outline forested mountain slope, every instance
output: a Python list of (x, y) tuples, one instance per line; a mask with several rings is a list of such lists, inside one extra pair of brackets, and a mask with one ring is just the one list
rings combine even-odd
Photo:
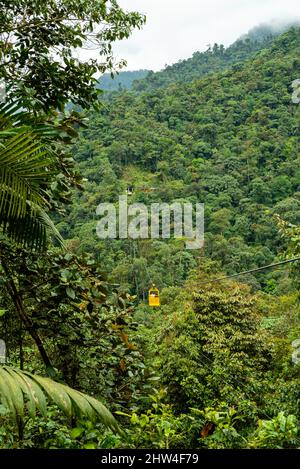
[(267, 24), (258, 26), (252, 29), (246, 34), (237, 40), (227, 48), (220, 44), (209, 45), (205, 52), (195, 52), (192, 57), (169, 66), (159, 72), (150, 72), (146, 78), (133, 83), (133, 89), (137, 91), (150, 91), (170, 84), (178, 81), (184, 83), (200, 78), (209, 73), (213, 73), (227, 69), (234, 65), (247, 60), (254, 56), (257, 52), (269, 47), (278, 35), (289, 29), (290, 26), (294, 26), (298, 23), (292, 25), (286, 24), (275, 27)]
[[(273, 215), (277, 213), (286, 220), (296, 224), (300, 222), (299, 120), (300, 107), (292, 103), (292, 81), (300, 77), (300, 29), (294, 28), (275, 40), (268, 50), (263, 50), (250, 60), (228, 70), (185, 84), (176, 84), (138, 95), (126, 92), (114, 96), (101, 112), (91, 116), (89, 128), (82, 133), (81, 140), (76, 149), (76, 157), (83, 173), (88, 180), (85, 192), (79, 197), (60, 227), (64, 235), (72, 239), (74, 250), (94, 252), (114, 281), (130, 286), (134, 292), (143, 295), (152, 280), (161, 286), (181, 284), (195, 265), (195, 252), (185, 250), (179, 241), (104, 241), (97, 238), (95, 232), (97, 220), (95, 213), (97, 204), (104, 201), (117, 201), (118, 195), (125, 192), (127, 185), (133, 185), (135, 189), (131, 200), (147, 203), (156, 202), (188, 201), (205, 203), (206, 233), (205, 258), (218, 261), (223, 270), (232, 273), (264, 265), (273, 261), (283, 247)], [(281, 291), (287, 287), (285, 279), (275, 272), (266, 272), (255, 277), (249, 276), (245, 279), (256, 288), (262, 288), (268, 291)]]
[[(209, 67), (201, 55), (195, 81), (187, 67), (180, 68), (184, 83), (175, 75), (167, 86), (102, 94), (101, 106), (95, 86), (94, 73), (111, 70), (111, 44), (143, 25), (145, 18), (136, 12), (124, 13), (116, 1), (85, 2), (22, 0), (7, 3), (0, 16), (4, 40), (0, 52), (8, 67), (0, 67), (0, 76), (8, 83), (6, 100), (0, 107), (0, 447), (5, 449), (30, 448), (59, 449), (172, 449), (172, 462), (177, 463), (179, 452), (186, 456), (186, 449), (300, 448), (299, 388), (300, 384), (299, 261), (274, 271), (264, 267), (280, 257), (300, 261), (300, 171), (299, 167), (300, 67), (300, 29), (293, 28), (250, 57), (243, 42), (236, 46), (237, 63), (226, 62), (219, 47), (209, 55)], [(100, 219), (100, 203), (111, 202), (112, 213), (118, 213), (119, 195), (126, 195), (129, 203), (142, 202), (147, 211), (152, 202), (205, 204), (205, 248), (188, 251), (183, 237), (164, 239), (99, 239), (96, 228)], [(102, 61), (76, 61), (76, 47), (96, 40)], [(264, 265), (258, 274), (224, 280), (224, 273), (234, 273)], [(152, 283), (156, 283), (155, 306), (148, 291)], [(96, 32), (104, 26), (105, 45)], [(53, 58), (53, 37), (58, 48)], [(287, 227), (282, 219), (295, 224)], [(174, 231), (173, 218), (168, 226)]]
[(242, 62), (252, 57), (259, 51), (270, 46), (276, 36), (287, 30), (292, 26), (296, 26), (297, 22), (294, 24), (283, 24), (280, 26), (272, 26), (268, 24), (255, 27), (232, 44), (227, 49), (222, 45), (215, 44), (209, 46), (205, 52), (195, 52), (192, 57), (178, 62), (172, 65), (167, 66), (162, 70), (158, 72), (154, 72), (151, 70), (121, 71), (112, 78), (111, 74), (104, 74), (99, 80), (99, 88), (108, 92), (134, 89), (136, 91), (148, 91), (162, 87), (175, 82), (185, 82), (200, 78), (206, 74), (224, 70), (235, 64)]
[[(250, 57), (243, 42), (235, 48), (236, 63), (227, 64), (219, 47), (209, 55), (210, 66), (205, 66), (204, 54), (200, 59), (195, 81), (188, 62), (179, 67), (184, 83), (175, 74), (168, 86), (102, 93), (99, 102), (95, 75), (111, 71), (113, 44), (144, 25), (145, 15), (121, 10), (117, 1), (23, 0), (4, 3), (0, 16), (0, 81), (4, 84), (0, 112), (0, 449), (94, 449), (103, 450), (172, 449), (164, 461), (181, 464), (187, 448), (193, 449), (194, 463), (198, 461), (197, 449), (300, 449), (299, 389), (300, 341), (300, 215), (299, 123), (300, 111), (300, 29), (292, 29)], [(169, 219), (170, 239), (152, 239), (121, 236), (117, 239), (98, 238), (101, 215), (120, 214), (120, 194), (130, 203), (142, 201), (145, 215), (152, 202), (205, 204), (205, 248), (188, 250), (181, 232), (174, 240), (175, 218)], [(226, 279), (224, 273), (234, 273), (264, 265), (258, 274)], [(83, 44), (97, 47), (99, 61), (82, 52)], [(273, 270), (264, 266), (278, 258), (287, 260)], [(137, 217), (122, 212), (119, 223), (132, 216), (138, 229)], [(155, 282), (154, 297), (150, 292)]]

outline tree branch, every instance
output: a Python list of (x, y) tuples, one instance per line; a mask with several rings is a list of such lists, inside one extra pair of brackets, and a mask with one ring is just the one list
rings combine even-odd
[(6, 283), (8, 288), (8, 292), (16, 309), (19, 316), (27, 331), (30, 335), (34, 341), (38, 349), (44, 364), (49, 375), (53, 377), (55, 373), (53, 366), (47, 353), (40, 337), (36, 330), (36, 329), (30, 318), (27, 314), (20, 294), (16, 286), (11, 273), (8, 266), (3, 258), (4, 257), (0, 257), (0, 261), (4, 270), (7, 279)]

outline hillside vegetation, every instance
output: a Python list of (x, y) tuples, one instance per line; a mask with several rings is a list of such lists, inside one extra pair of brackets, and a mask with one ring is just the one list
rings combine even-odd
[[(60, 225), (65, 235), (77, 242), (79, 252), (92, 251), (100, 260), (114, 282), (128, 284), (135, 293), (145, 292), (151, 279), (160, 287), (182, 284), (191, 268), (195, 266), (195, 252), (183, 250), (179, 242), (148, 241), (99, 241), (95, 234), (96, 221), (95, 212), (98, 203), (105, 201), (116, 202), (119, 194), (124, 193), (128, 185), (133, 185), (135, 189), (130, 201), (147, 203), (156, 202), (188, 201), (205, 203), (206, 242), (204, 257), (218, 262), (219, 266), (229, 274), (265, 265), (275, 260), (284, 247), (274, 219), (275, 213), (292, 224), (299, 224), (300, 189), (299, 154), (299, 107), (292, 103), (292, 83), (299, 75), (299, 58), (300, 36), (299, 29), (292, 29), (274, 41), (270, 48), (257, 53), (254, 58), (230, 69), (184, 84), (175, 84), (136, 96), (127, 92), (115, 95), (101, 112), (93, 115), (88, 129), (83, 132), (75, 154), (83, 175), (88, 179), (85, 192), (79, 196), (68, 216)], [(270, 271), (256, 276), (248, 276), (247, 280), (253, 287), (269, 291), (284, 291), (288, 281), (279, 273)]]
[[(133, 29), (141, 29), (146, 19), (137, 12), (123, 12), (117, 1), (53, 0), (47, 3), (36, 0), (8, 1), (0, 15), (0, 58), (0, 79), (7, 81), (6, 103), (0, 103), (0, 448), (95, 449), (297, 449), (300, 443), (299, 388), (300, 384), (299, 261), (241, 275), (242, 271), (260, 268), (277, 261), (300, 259), (300, 106), (295, 98), (300, 77), (300, 29), (295, 26), (279, 36), (267, 28), (258, 28), (226, 49), (219, 45), (133, 83), (133, 79), (146, 71), (121, 74), (113, 86), (108, 79), (109, 92), (98, 94), (99, 83), (95, 77), (110, 72), (114, 63), (112, 43), (128, 37)], [(97, 206), (108, 201), (118, 210), (119, 195), (127, 195), (128, 203), (205, 203), (205, 243), (203, 249), (187, 250), (184, 238), (99, 239), (96, 230), (100, 217)], [(76, 50), (92, 42), (101, 51), (101, 60), (78, 60)], [(154, 282), (158, 288), (155, 307), (148, 303), (148, 290)], [(172, 463), (179, 463), (174, 451)], [(227, 273), (238, 277), (223, 279)]]

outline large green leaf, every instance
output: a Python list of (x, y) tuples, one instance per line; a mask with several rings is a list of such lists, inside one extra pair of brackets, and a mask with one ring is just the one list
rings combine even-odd
[(0, 401), (10, 412), (13, 418), (23, 419), (27, 412), (33, 418), (38, 409), (44, 417), (46, 415), (47, 401), (54, 402), (67, 417), (77, 416), (86, 417), (92, 420), (101, 420), (108, 427), (116, 432), (120, 431), (116, 420), (106, 407), (100, 402), (94, 398), (73, 389), (67, 386), (44, 377), (39, 376), (7, 366), (0, 366)]

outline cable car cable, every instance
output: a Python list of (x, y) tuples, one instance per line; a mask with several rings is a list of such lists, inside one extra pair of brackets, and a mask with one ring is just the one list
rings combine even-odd
[(300, 256), (296, 258), (290, 259), (276, 263), (261, 267), (253, 269), (247, 271), (243, 271), (239, 273), (234, 274), (218, 278), (209, 280), (207, 281), (198, 283), (198, 285), (203, 285), (213, 283), (221, 282), (221, 281), (237, 277), (248, 274), (257, 272), (268, 269), (269, 268), (277, 267), (282, 265), (295, 262), (300, 260)]

